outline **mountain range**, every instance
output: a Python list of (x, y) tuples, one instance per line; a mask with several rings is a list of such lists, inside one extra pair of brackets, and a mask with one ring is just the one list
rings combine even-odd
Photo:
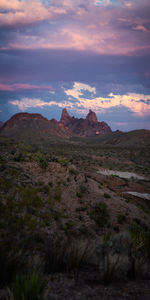
[(51, 142), (55, 143), (60, 138), (64, 140), (74, 139), (75, 140), (80, 139), (79, 142), (85, 143), (87, 138), (87, 143), (91, 143), (107, 145), (111, 145), (125, 147), (135, 147), (139, 148), (144, 147), (150, 144), (150, 131), (142, 129), (140, 130), (135, 130), (128, 132), (122, 132), (118, 130), (113, 132), (106, 122), (98, 122), (95, 112), (90, 110), (85, 119), (81, 118), (80, 119), (73, 117), (69, 115), (66, 108), (63, 108), (61, 116), (60, 121), (53, 119), (49, 120), (40, 114), (23, 112), (24, 113), (18, 113), (14, 115), (6, 122), (3, 125), (0, 129), (0, 136), (23, 140), (30, 143), (39, 143)]
[(89, 112), (85, 119), (81, 118), (80, 119), (73, 117), (69, 115), (66, 108), (62, 112), (61, 117), (59, 123), (56, 119), (49, 120), (40, 114), (33, 114), (25, 112), (23, 113), (18, 113), (11, 117), (8, 121), (4, 123), (1, 129), (1, 133), (6, 136), (15, 136), (18, 131), (30, 130), (30, 131), (34, 130), (42, 132), (53, 135), (60, 136), (65, 138), (74, 135), (85, 136), (92, 136), (103, 135), (107, 133), (111, 133), (111, 128), (104, 122), (98, 122), (95, 112), (89, 110)]

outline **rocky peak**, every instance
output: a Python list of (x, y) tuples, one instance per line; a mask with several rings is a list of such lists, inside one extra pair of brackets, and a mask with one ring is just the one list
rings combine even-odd
[(89, 110), (89, 112), (87, 116), (86, 115), (86, 120), (89, 120), (91, 124), (92, 123), (98, 123), (97, 117), (95, 113), (96, 112), (94, 112), (91, 110)]
[(64, 123), (62, 124), (67, 125), (68, 121), (70, 121), (71, 118), (69, 114), (68, 113), (66, 108), (65, 107), (62, 111), (60, 122), (60, 123)]

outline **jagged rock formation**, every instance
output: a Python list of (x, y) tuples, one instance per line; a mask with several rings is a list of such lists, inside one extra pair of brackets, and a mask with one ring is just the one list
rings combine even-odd
[(65, 107), (62, 111), (60, 122), (61, 123), (65, 125), (66, 127), (68, 125), (71, 119), (72, 119), (68, 113), (66, 108)]
[(65, 107), (65, 109), (63, 109), (60, 121), (61, 124), (63, 124), (69, 128), (71, 132), (81, 136), (91, 136), (102, 135), (107, 133), (111, 133), (111, 128), (104, 122), (98, 122), (96, 114), (91, 110), (89, 110), (89, 112), (85, 119), (81, 118), (80, 119), (72, 117), (71, 118)]
[(94, 112), (91, 110), (89, 110), (89, 112), (87, 116), (86, 117), (86, 121), (87, 119), (90, 123), (94, 123), (97, 124), (98, 122), (97, 117), (95, 113), (96, 112)]

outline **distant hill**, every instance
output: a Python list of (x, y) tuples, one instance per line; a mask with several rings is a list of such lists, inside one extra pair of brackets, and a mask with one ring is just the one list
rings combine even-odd
[(150, 145), (150, 131), (145, 129), (140, 129), (142, 130), (135, 130), (127, 132), (122, 132), (118, 130), (107, 135), (99, 137), (96, 138), (97, 142), (100, 142), (104, 144), (117, 145), (115, 146), (128, 147), (132, 146), (137, 147), (141, 147), (145, 145)]
[(3, 122), (1, 120), (0, 123), (0, 129), (3, 125)]
[(71, 132), (80, 136), (86, 136), (84, 137), (90, 136), (94, 136), (103, 135), (109, 133), (111, 133), (111, 128), (104, 122), (98, 122), (96, 114), (91, 110), (89, 110), (89, 112), (85, 119), (81, 118), (80, 119), (72, 117), (69, 115), (66, 109), (63, 109), (60, 121), (61, 124), (63, 124), (70, 129)]
[(0, 132), (2, 136), (21, 139), (30, 140), (30, 139), (35, 141), (43, 138), (47, 138), (51, 136), (59, 137), (67, 139), (69, 138), (71, 134), (68, 128), (64, 128), (66, 127), (62, 124), (59, 124), (55, 119), (51, 120), (49, 120), (41, 115), (39, 114), (22, 113), (18, 113), (11, 117), (2, 127)]

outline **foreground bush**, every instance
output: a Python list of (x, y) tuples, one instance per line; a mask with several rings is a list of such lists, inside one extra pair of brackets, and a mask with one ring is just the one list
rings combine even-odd
[(10, 284), (12, 280), (15, 275), (16, 270), (17, 266), (16, 257), (14, 254), (8, 253), (7, 252), (5, 248), (1, 247), (0, 250), (0, 288), (1, 288), (5, 286)]
[(90, 215), (91, 219), (93, 219), (98, 225), (98, 226), (102, 227), (108, 223), (109, 215), (108, 208), (107, 210), (107, 206), (104, 202), (100, 201), (102, 202), (97, 202), (95, 206), (94, 205), (92, 212), (91, 210)]
[(52, 240), (46, 241), (45, 250), (44, 248), (45, 258), (45, 271), (46, 273), (50, 273), (64, 271), (69, 271), (73, 270), (79, 272), (79, 271), (83, 266), (88, 264), (89, 259), (91, 256), (92, 248), (88, 240), (77, 240), (79, 241), (72, 239), (70, 240), (69, 238), (65, 240), (61, 240), (53, 241)]
[(35, 300), (42, 299), (43, 291), (44, 293), (45, 284), (44, 282), (37, 273), (33, 272), (32, 274), (28, 275), (21, 275), (17, 276), (12, 289), (12, 294), (11, 299), (14, 300)]

